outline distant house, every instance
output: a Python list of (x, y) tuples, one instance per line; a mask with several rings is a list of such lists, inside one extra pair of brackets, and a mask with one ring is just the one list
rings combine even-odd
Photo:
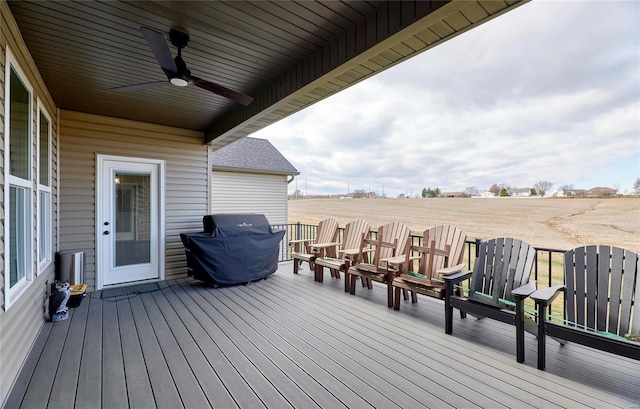
[(495, 194), (489, 191), (482, 191), (477, 195), (471, 196), (474, 198), (494, 198), (496, 197)]
[(617, 190), (612, 188), (606, 187), (594, 187), (594, 188), (586, 190), (585, 195), (587, 197), (612, 197), (616, 196), (617, 192)]
[(210, 209), (210, 213), (259, 213), (264, 214), (272, 225), (287, 224), (287, 207), (288, 185), (299, 172), (268, 140), (248, 137), (244, 137), (222, 148), (212, 152), (211, 163), (212, 167)]
[(444, 192), (439, 195), (439, 197), (444, 198), (464, 198), (469, 196), (463, 192)]
[(585, 189), (562, 189), (557, 192), (554, 196), (559, 197), (583, 197), (587, 194)]
[(584, 189), (574, 189), (570, 190), (564, 191), (564, 196), (569, 197), (585, 197), (586, 195), (586, 190)]
[(516, 197), (527, 197), (531, 196), (531, 189), (529, 188), (511, 188), (506, 190), (509, 194), (509, 196)]

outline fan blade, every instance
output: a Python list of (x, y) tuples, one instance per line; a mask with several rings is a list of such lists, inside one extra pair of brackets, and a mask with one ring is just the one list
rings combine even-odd
[(168, 44), (166, 37), (161, 33), (146, 27), (141, 27), (140, 29), (153, 53), (163, 70), (168, 76), (167, 71), (176, 73), (177, 69)]
[(145, 83), (113, 88), (112, 87), (111, 91), (118, 92), (127, 92), (139, 90), (150, 89), (157, 88), (162, 86), (171, 85), (169, 81), (159, 81), (155, 82)]
[(217, 94), (241, 104), (247, 106), (253, 102), (253, 98), (244, 94), (237, 92), (215, 83), (210, 82), (206, 80), (195, 77), (191, 77), (193, 84), (199, 87)]

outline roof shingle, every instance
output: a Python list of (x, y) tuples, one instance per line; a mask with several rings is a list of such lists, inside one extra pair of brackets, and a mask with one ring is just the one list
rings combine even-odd
[(248, 137), (244, 137), (222, 148), (212, 152), (212, 160), (211, 162), (213, 170), (227, 170), (243, 172), (276, 174), (297, 175), (300, 173), (268, 140)]

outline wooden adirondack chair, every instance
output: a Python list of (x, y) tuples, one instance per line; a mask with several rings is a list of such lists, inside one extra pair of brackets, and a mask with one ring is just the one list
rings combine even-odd
[[(403, 289), (412, 291), (412, 302), (417, 302), (417, 293), (424, 294), (444, 300), (445, 293), (443, 276), (462, 271), (464, 267), (463, 258), (467, 235), (456, 227), (448, 225), (441, 225), (423, 231), (423, 240), (421, 246), (409, 244), (403, 269), (399, 277), (394, 278), (392, 285), (394, 289), (394, 309), (399, 310), (400, 306), (400, 290)], [(419, 268), (413, 270), (413, 265), (417, 259)]]
[[(545, 369), (545, 335), (580, 344), (619, 355), (640, 360), (640, 281), (639, 273), (640, 261), (638, 254), (621, 248), (596, 245), (576, 248), (565, 253), (564, 258), (564, 284), (536, 291), (531, 296), (536, 302), (538, 318), (538, 356), (537, 365), (539, 369)], [(549, 317), (547, 313), (548, 307), (559, 294), (564, 294), (564, 307), (565, 317)]]
[(309, 268), (315, 272), (315, 267), (314, 263), (316, 258), (326, 255), (335, 257), (335, 250), (338, 244), (336, 241), (338, 233), (338, 222), (333, 218), (327, 218), (319, 223), (315, 239), (307, 239), (291, 240), (288, 245), (292, 246), (293, 270), (294, 274), (298, 274), (299, 264), (305, 261), (309, 263)]
[[(355, 281), (357, 276), (360, 276), (364, 283), (366, 282), (369, 289), (372, 289), (371, 280), (387, 284), (388, 307), (393, 307), (393, 289), (391, 284), (393, 279), (405, 261), (405, 253), (410, 233), (409, 227), (400, 222), (393, 222), (382, 226), (378, 229), (376, 239), (365, 239), (357, 257), (357, 261), (348, 269), (345, 275), (345, 280), (350, 280), (349, 291), (351, 294), (355, 294)], [(372, 250), (374, 255), (370, 264), (365, 262), (367, 255)]]
[[(336, 278), (340, 278), (340, 271), (347, 271), (354, 259), (359, 253), (363, 240), (369, 236), (370, 230), (370, 224), (364, 220), (360, 219), (349, 222), (345, 227), (343, 235), (343, 240), (338, 249), (338, 253), (336, 258), (327, 256), (315, 258), (315, 277), (316, 281), (323, 282), (324, 267), (330, 268), (331, 276)], [(348, 283), (349, 279), (344, 282)]]
[[(536, 324), (531, 320), (525, 320), (524, 311), (524, 299), (536, 290), (536, 280), (530, 280), (530, 276), (536, 255), (535, 249), (523, 241), (511, 238), (498, 238), (482, 243), (479, 248), (479, 254), (475, 262), (473, 271), (461, 272), (443, 276), (445, 283), (445, 332), (451, 335), (453, 324), (453, 307), (479, 317), (487, 317), (516, 326), (517, 362), (524, 362), (524, 330), (536, 333)], [(456, 295), (454, 287), (458, 284), (470, 278), (468, 296)]]

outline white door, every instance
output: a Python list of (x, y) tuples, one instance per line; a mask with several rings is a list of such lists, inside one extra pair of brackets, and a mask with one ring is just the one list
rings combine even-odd
[(163, 217), (164, 165), (162, 161), (133, 158), (115, 157), (98, 155), (97, 216), (97, 255), (97, 266), (98, 289), (141, 281), (164, 279), (164, 228)]

